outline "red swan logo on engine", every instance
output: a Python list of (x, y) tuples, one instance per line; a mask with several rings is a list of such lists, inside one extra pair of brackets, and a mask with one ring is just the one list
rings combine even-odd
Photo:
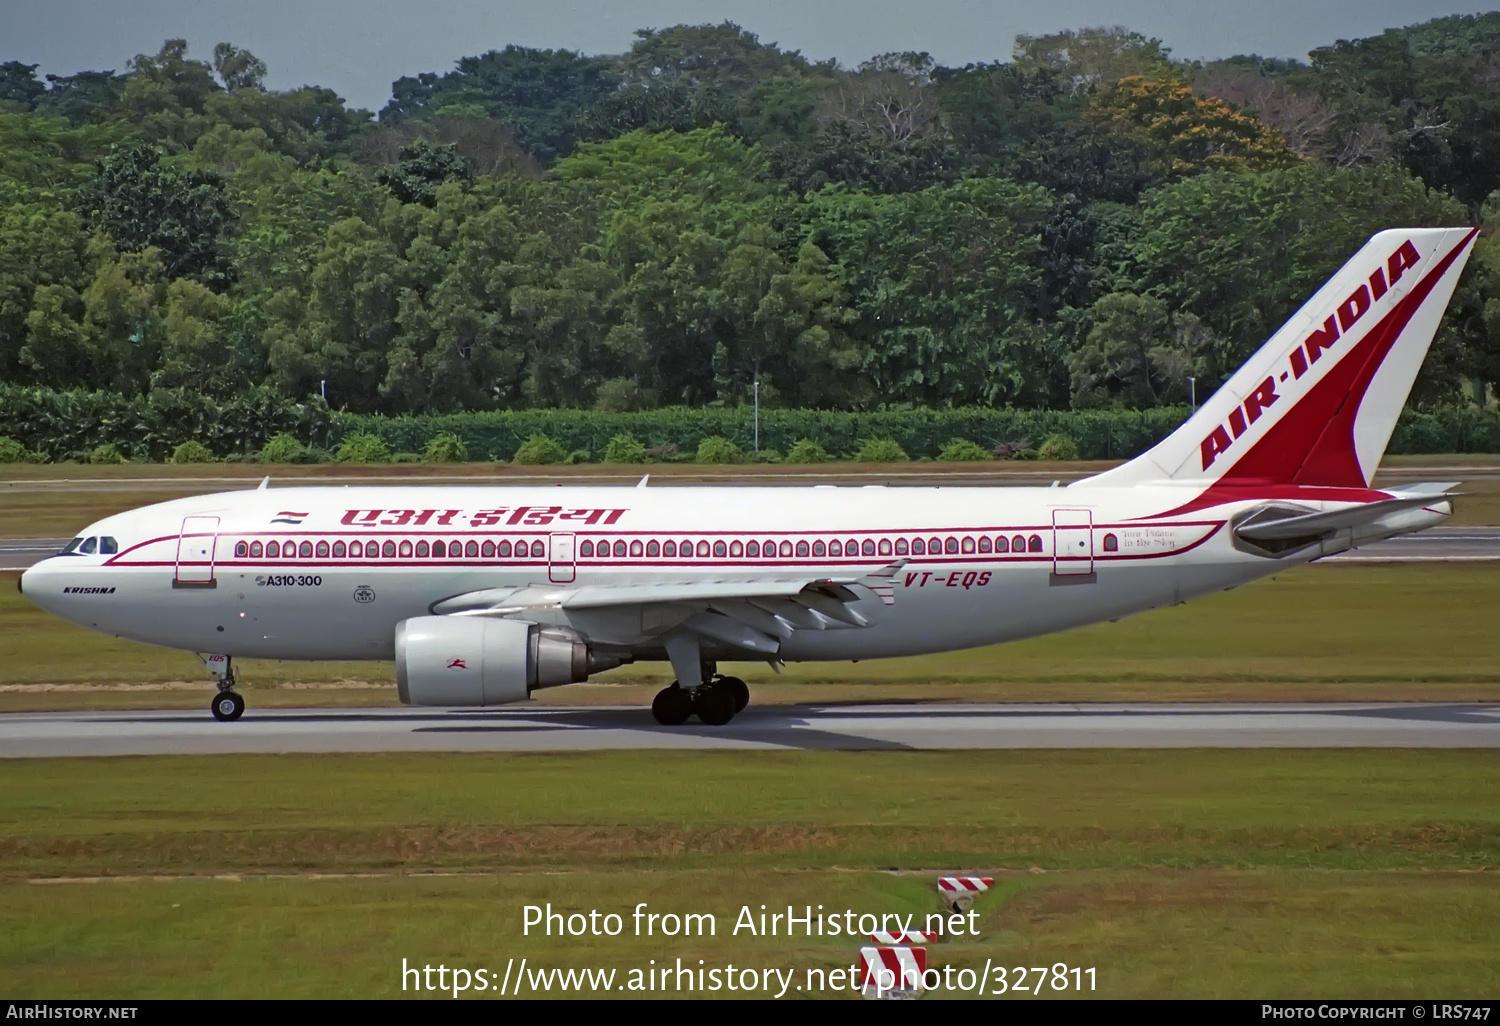
[(464, 670), (468, 669), (465, 661), (461, 658), (455, 658), (447, 664), (447, 669), (459, 669)]

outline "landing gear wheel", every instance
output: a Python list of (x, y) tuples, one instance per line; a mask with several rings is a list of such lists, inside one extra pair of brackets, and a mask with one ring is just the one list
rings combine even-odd
[(727, 690), (734, 697), (734, 711), (736, 715), (748, 706), (750, 699), (750, 692), (746, 683), (741, 679), (733, 677), (723, 677), (714, 682), (714, 686)]
[(665, 726), (677, 726), (685, 723), (694, 710), (694, 703), (691, 695), (675, 683), (663, 689), (654, 697), (652, 704), (652, 713), (658, 723)]
[(211, 710), (214, 717), (220, 721), (233, 721), (239, 719), (246, 707), (244, 700), (237, 692), (225, 690), (215, 695), (211, 704)]
[(698, 689), (693, 696), (693, 710), (703, 724), (711, 726), (719, 726), (727, 724), (736, 713), (734, 692), (716, 683)]

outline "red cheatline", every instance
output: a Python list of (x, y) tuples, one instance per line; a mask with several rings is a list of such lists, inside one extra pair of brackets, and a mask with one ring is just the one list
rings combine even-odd
[(885, 945), (906, 945), (930, 943), (937, 940), (939, 935), (934, 932), (914, 931), (878, 931), (871, 934), (871, 938), (876, 944)]
[(861, 990), (865, 997), (882, 996), (897, 991), (921, 991), (923, 987), (923, 975), (926, 969), (926, 953), (922, 947), (881, 947), (867, 946), (860, 949)]
[(993, 883), (993, 878), (983, 877), (943, 877), (938, 880), (937, 889), (943, 893), (972, 892), (982, 892), (988, 890)]

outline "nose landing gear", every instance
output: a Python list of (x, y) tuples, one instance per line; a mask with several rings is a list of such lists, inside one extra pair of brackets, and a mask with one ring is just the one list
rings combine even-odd
[(213, 716), (220, 721), (232, 721), (238, 719), (243, 713), (245, 706), (244, 699), (236, 692), (229, 690), (223, 690), (213, 697), (211, 708)]
[(224, 722), (237, 720), (244, 713), (245, 703), (243, 697), (234, 690), (236, 679), (230, 656), (214, 654), (204, 658), (205, 664), (217, 682), (218, 692), (211, 701), (210, 708), (215, 719)]

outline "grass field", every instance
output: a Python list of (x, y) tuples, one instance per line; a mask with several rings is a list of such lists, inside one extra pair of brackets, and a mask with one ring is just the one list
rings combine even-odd
[[(779, 676), (763, 664), (726, 665), (752, 683), (756, 702), (851, 701), (1317, 700), (1491, 700), (1500, 698), (1500, 631), (1495, 630), (1495, 611), (1500, 608), (1500, 570), (1489, 564), (1358, 564), (1304, 567), (1176, 607), (1155, 610), (1119, 621), (1002, 646), (918, 658), (791, 665)], [(201, 707), (208, 701), (209, 680), (193, 655), (117, 639), (78, 628), (35, 607), (0, 579), (0, 711), (82, 708)], [(251, 706), (396, 704), (390, 663), (305, 663), (247, 660), (240, 666)], [(644, 704), (671, 679), (667, 665), (650, 663), (613, 670), (592, 683), (539, 692), (536, 700), (548, 703)]]
[[(847, 939), (729, 936), (741, 905), (918, 914), (936, 911), (932, 878), (939, 870), (984, 869), (1000, 879), (976, 906), (979, 934), (930, 947), (932, 965), (1096, 965), (1100, 995), (1114, 996), (1440, 996), (1492, 994), (1500, 983), (1500, 816), (1493, 801), (1500, 769), (1488, 752), (1306, 752), (1164, 751), (1157, 752), (875, 753), (293, 756), (19, 761), (0, 774), (0, 989), (12, 996), (386, 996), (399, 994), (399, 959), (500, 969), (512, 955), (542, 965), (632, 968), (651, 960), (833, 968), (854, 956)], [(519, 937), (522, 905), (550, 902), (562, 910), (711, 912), (719, 933), (706, 939)]]

